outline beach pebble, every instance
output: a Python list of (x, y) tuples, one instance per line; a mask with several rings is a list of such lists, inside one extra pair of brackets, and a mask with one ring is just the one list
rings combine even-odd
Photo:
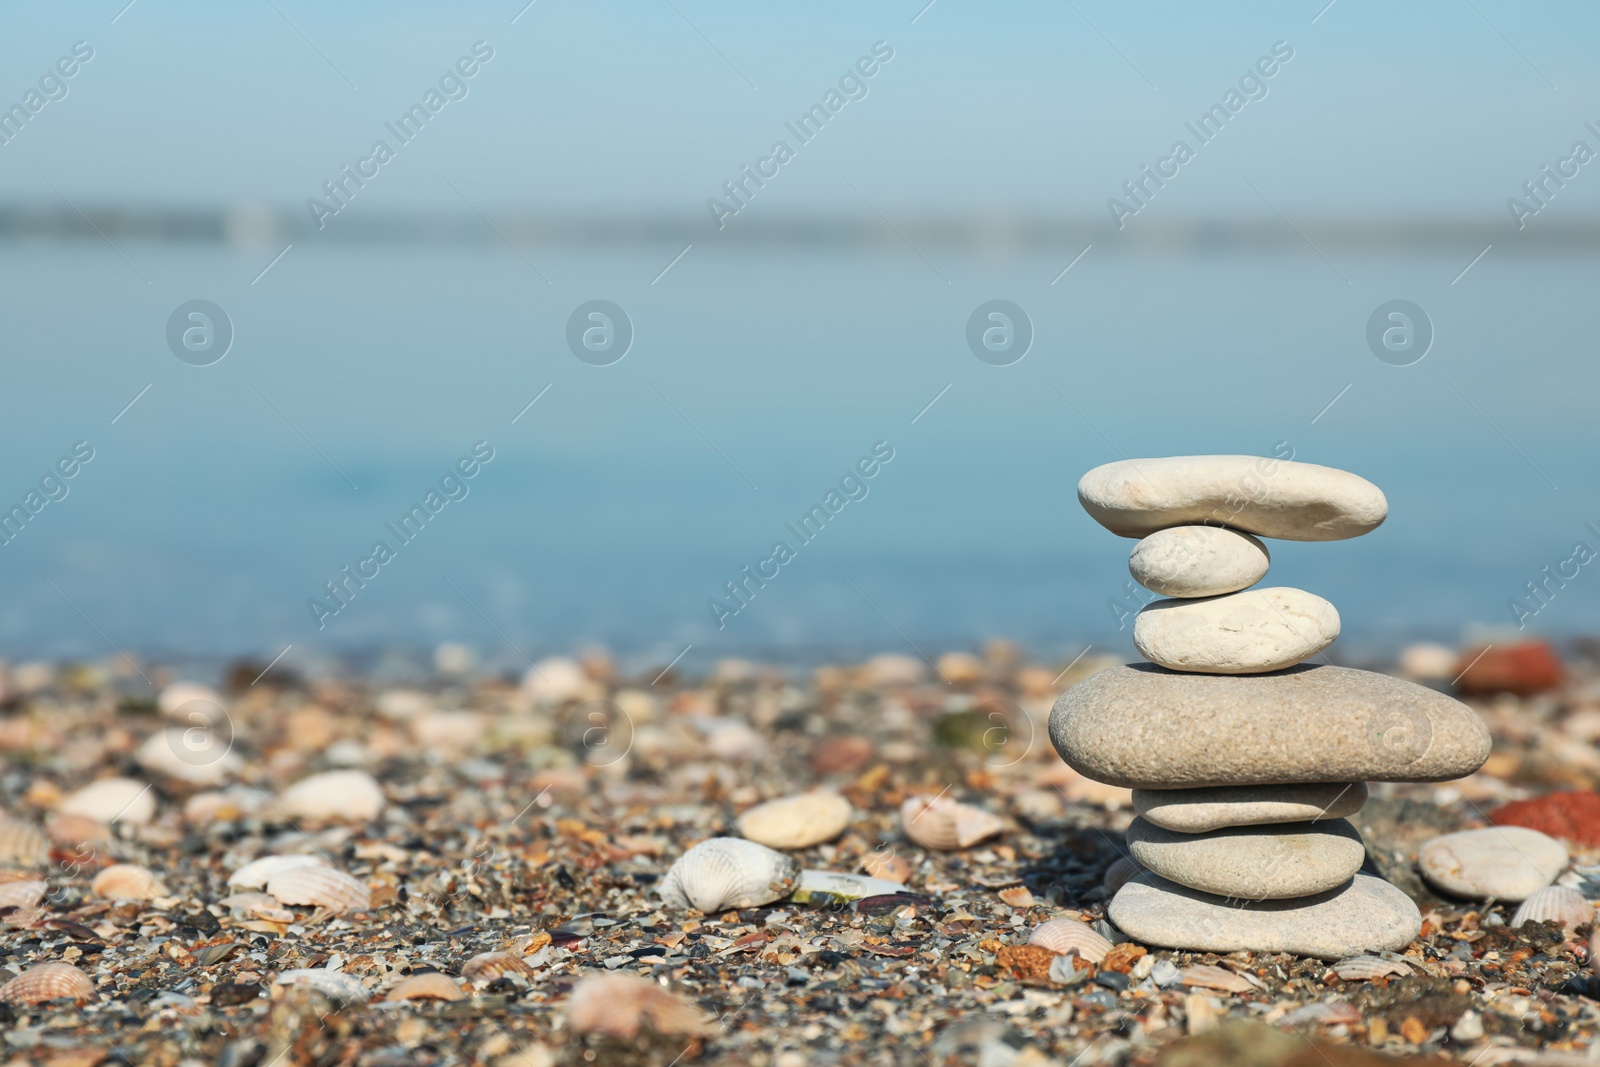
[(1219, 787), (1196, 789), (1135, 789), (1131, 797), (1137, 813), (1156, 826), (1182, 833), (1195, 834), (1226, 827), (1313, 821), (1342, 818), (1355, 813), (1365, 804), (1368, 794), (1365, 782)]
[(1400, 950), (1410, 943), (1421, 930), (1421, 916), (1415, 904), (1399, 889), (1378, 878), (1358, 873), (1348, 885), (1313, 897), (1240, 903), (1188, 889), (1147, 872), (1125, 885), (1108, 906), (1108, 917), (1129, 937), (1146, 945), (1221, 953), (1245, 950), (1261, 953), (1285, 952), (1335, 961), (1367, 952)]
[(775, 799), (750, 808), (739, 816), (736, 825), (740, 834), (746, 838), (772, 848), (785, 849), (802, 849), (831, 840), (844, 832), (854, 811), (849, 801), (836, 793), (819, 791)]
[(283, 791), (276, 800), (277, 813), (291, 819), (302, 819), (314, 822), (331, 821), (366, 822), (376, 817), (385, 807), (385, 797), (377, 781), (367, 772), (359, 770), (340, 770), (314, 774), (295, 783)]
[(1186, 887), (1226, 897), (1253, 900), (1305, 897), (1342, 886), (1360, 869), (1366, 853), (1362, 839), (1353, 826), (1343, 819), (1265, 827), (1230, 827), (1202, 834), (1177, 833), (1136, 818), (1125, 832), (1131, 856), (1150, 872)]
[(81, 816), (102, 824), (117, 822), (142, 826), (154, 817), (156, 807), (155, 796), (150, 785), (129, 778), (100, 778), (63, 799), (58, 808), (60, 814)]
[(1307, 541), (1339, 540), (1365, 534), (1384, 522), (1388, 501), (1376, 486), (1355, 474), (1319, 465), (1263, 457), (1214, 455), (1125, 460), (1109, 463), (1087, 472), (1078, 484), (1078, 497), (1086, 511), (1106, 528), (1121, 536), (1142, 537), (1168, 527), (1203, 523), (1223, 525), (1265, 537)]
[(1302, 666), (1262, 675), (1181, 674), (1146, 663), (1105, 670), (1071, 688), (1057, 701), (1050, 719), (1050, 735), (1057, 752), (1077, 771), (1102, 782), (1130, 788), (1159, 789), (1336, 781), (1443, 781), (1464, 777), (1480, 767), (1490, 752), (1490, 734), (1475, 711), (1456, 700), (1412, 683), (1374, 673), (1328, 665)]
[(1255, 674), (1291, 667), (1323, 650), (1337, 638), (1341, 629), (1338, 612), (1330, 602), (1309, 592), (1289, 587), (1273, 587), (1199, 599), (1170, 599), (1153, 602), (1137, 613), (1132, 638), (1139, 652), (1154, 663), (1177, 671), (1219, 674)]
[(1133, 548), (1129, 562), (1130, 574), (1144, 587), (1168, 597), (1190, 598), (1214, 596), (1243, 590), (1259, 581), (1268, 572), (1270, 554), (1262, 542), (1249, 534), (1214, 526), (1177, 526), (1158, 531), (1142, 538)]
[(1423, 843), (1416, 856), (1421, 876), (1436, 890), (1461, 898), (1520, 902), (1551, 883), (1567, 865), (1569, 857), (1564, 844), (1536, 830), (1514, 826), (1502, 826), (1463, 831), (1435, 837)]

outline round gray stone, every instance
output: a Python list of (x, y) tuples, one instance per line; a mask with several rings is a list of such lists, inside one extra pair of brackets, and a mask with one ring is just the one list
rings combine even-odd
[(1244, 675), (1183, 674), (1145, 663), (1103, 670), (1069, 689), (1055, 704), (1048, 724), (1055, 749), (1071, 767), (1088, 777), (1110, 785), (1143, 789), (1179, 789), (1222, 786), (1361, 781), (1444, 781), (1466, 776), (1482, 765), (1490, 750), (1490, 734), (1477, 713), (1457, 700), (1409, 682), (1374, 673), (1329, 665), (1299, 666), (1268, 674)]
[(1426, 841), (1418, 850), (1418, 866), (1425, 880), (1438, 891), (1464, 898), (1520, 902), (1552, 883), (1566, 866), (1569, 858), (1567, 848), (1559, 841), (1531, 828), (1497, 826), (1442, 835)]
[(1248, 534), (1216, 526), (1194, 525), (1173, 527), (1152, 533), (1138, 541), (1130, 554), (1129, 569), (1135, 580), (1148, 589), (1169, 597), (1200, 597), (1220, 595), (1248, 588), (1263, 578), (1270, 564), (1270, 553), (1260, 540)]
[(1292, 666), (1327, 648), (1340, 633), (1340, 617), (1332, 604), (1315, 594), (1289, 587), (1270, 587), (1199, 599), (1173, 599), (1157, 601), (1145, 606), (1136, 617), (1132, 638), (1137, 649), (1150, 661), (1176, 671), (1228, 674), (1264, 673)]
[(1201, 834), (1177, 833), (1136, 817), (1125, 833), (1132, 857), (1151, 872), (1186, 887), (1224, 897), (1252, 900), (1304, 897), (1335, 889), (1348, 881), (1362, 866), (1366, 851), (1359, 833), (1344, 819), (1323, 822), (1225, 828)]
[(1364, 782), (1226, 787), (1174, 790), (1134, 789), (1132, 799), (1136, 812), (1153, 825), (1182, 833), (1195, 834), (1232, 826), (1245, 826), (1339, 819), (1356, 813), (1366, 801), (1368, 793)]
[(1373, 951), (1397, 951), (1410, 944), (1421, 930), (1421, 916), (1415, 904), (1393, 884), (1359, 873), (1346, 886), (1313, 897), (1241, 903), (1187, 889), (1146, 871), (1123, 886), (1108, 906), (1108, 918), (1134, 941), (1160, 947), (1224, 953), (1236, 951), (1281, 952), (1332, 960)]
[(1115, 534), (1139, 538), (1171, 526), (1201, 524), (1222, 525), (1267, 537), (1307, 541), (1339, 540), (1366, 534), (1383, 522), (1387, 513), (1387, 499), (1375, 485), (1352, 473), (1318, 465), (1264, 457), (1215, 455), (1126, 460), (1105, 464), (1086, 473), (1078, 484), (1078, 499), (1093, 518)]

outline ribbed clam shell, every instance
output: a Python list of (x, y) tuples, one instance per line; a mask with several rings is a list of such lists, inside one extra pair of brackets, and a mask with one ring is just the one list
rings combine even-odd
[(94, 983), (86, 973), (69, 964), (58, 962), (46, 962), (27, 969), (0, 987), (0, 1000), (9, 1003), (36, 1004), (66, 998), (81, 1002), (96, 998)]
[(48, 888), (46, 881), (31, 878), (0, 882), (0, 908), (9, 907), (30, 908), (38, 904), (45, 894)]
[(1239, 974), (1214, 965), (1197, 965), (1183, 969), (1180, 973), (1181, 984), (1192, 988), (1196, 987), (1237, 993), (1246, 992), (1256, 988), (1253, 984)]
[(1144, 870), (1138, 862), (1127, 856), (1123, 856), (1113, 863), (1108, 869), (1103, 880), (1104, 887), (1109, 893), (1114, 894), (1122, 888), (1125, 884)]
[(278, 796), (275, 806), (285, 818), (315, 822), (337, 821), (352, 822), (366, 822), (376, 817), (384, 808), (386, 801), (379, 783), (368, 772), (357, 770), (340, 770), (314, 774), (291, 785)]
[(1569, 934), (1578, 926), (1592, 921), (1595, 917), (1595, 909), (1579, 891), (1565, 886), (1553, 885), (1539, 890), (1525, 900), (1514, 914), (1511, 925), (1516, 928), (1528, 922), (1549, 921), (1560, 921)]
[(407, 977), (388, 990), (385, 998), (391, 1001), (424, 999), (453, 1001), (464, 999), (466, 995), (455, 980), (440, 972), (427, 972)]
[(335, 1000), (349, 1004), (357, 1004), (367, 1002), (368, 992), (359, 979), (345, 973), (318, 968), (287, 969), (279, 973), (276, 979), (277, 985), (301, 985), (308, 986)]
[(1057, 918), (1046, 922), (1035, 928), (1029, 936), (1028, 944), (1043, 947), (1060, 955), (1075, 954), (1085, 961), (1097, 964), (1103, 961), (1113, 947), (1111, 942), (1085, 923), (1071, 918)]
[(112, 777), (95, 781), (63, 799), (58, 808), (62, 814), (83, 816), (102, 824), (118, 822), (142, 826), (154, 817), (156, 805), (155, 795), (148, 784), (133, 779)]
[(533, 968), (517, 957), (505, 952), (487, 952), (475, 956), (464, 962), (461, 969), (461, 976), (475, 983), (488, 983), (509, 975), (531, 978), (535, 973)]
[(367, 911), (371, 905), (371, 893), (368, 885), (345, 873), (326, 866), (301, 866), (280, 871), (272, 876), (267, 883), (267, 892), (283, 904), (318, 906), (336, 913)]
[(717, 1032), (718, 1026), (710, 1016), (651, 981), (633, 976), (612, 974), (585, 978), (574, 987), (566, 1008), (567, 1030), (576, 1035), (596, 1034), (626, 1040), (636, 1038), (642, 1029), (673, 1038), (707, 1036)]
[(1362, 955), (1339, 961), (1333, 965), (1333, 970), (1339, 978), (1347, 981), (1368, 980), (1386, 977), (1405, 977), (1414, 974), (1413, 969), (1407, 965), (1399, 962), (1378, 957)]
[(39, 828), (29, 823), (4, 818), (0, 823), (0, 863), (14, 863), (31, 866), (48, 864), (49, 841)]
[(673, 864), (660, 886), (660, 896), (668, 906), (698, 909), (707, 913), (761, 906), (779, 900), (793, 891), (800, 877), (800, 865), (794, 858), (754, 842), (738, 838), (713, 838), (694, 846)]
[(153, 872), (144, 867), (132, 864), (116, 864), (101, 871), (93, 880), (91, 888), (95, 896), (110, 900), (147, 900), (170, 895), (167, 888)]
[(259, 858), (239, 868), (228, 879), (227, 884), (236, 887), (260, 889), (265, 887), (273, 875), (289, 869), (319, 866), (328, 867), (328, 862), (318, 855), (273, 855)]
[(900, 809), (903, 831), (908, 838), (921, 847), (944, 851), (963, 849), (1005, 830), (1004, 820), (986, 810), (941, 796), (934, 797), (914, 796), (906, 800)]

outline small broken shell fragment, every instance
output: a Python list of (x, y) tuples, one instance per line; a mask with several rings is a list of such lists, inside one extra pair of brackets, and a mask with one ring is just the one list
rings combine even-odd
[(279, 871), (271, 876), (266, 887), (268, 893), (283, 904), (322, 907), (334, 913), (359, 912), (369, 910), (371, 906), (371, 891), (367, 885), (346, 873), (324, 866), (301, 866)]
[(368, 822), (382, 812), (386, 803), (381, 787), (371, 775), (362, 770), (339, 770), (314, 774), (291, 785), (278, 796), (275, 807), (287, 818), (319, 822), (339, 821), (350, 822)]
[(904, 894), (908, 892), (904, 884), (895, 881), (841, 872), (808, 869), (800, 872), (799, 881), (790, 899), (800, 904), (830, 904), (842, 901), (857, 901), (869, 898)]
[(1043, 947), (1060, 955), (1075, 954), (1086, 961), (1096, 964), (1101, 963), (1114, 946), (1111, 942), (1087, 924), (1075, 919), (1063, 917), (1050, 920), (1034, 928), (1029, 937), (1028, 944)]
[(662, 900), (670, 907), (693, 907), (707, 913), (762, 906), (778, 900), (793, 891), (800, 876), (799, 863), (792, 857), (743, 838), (713, 838), (695, 845), (674, 863), (663, 880), (659, 890)]
[(1411, 967), (1401, 962), (1368, 955), (1360, 955), (1335, 962), (1332, 969), (1339, 978), (1346, 981), (1369, 980), (1387, 977), (1406, 977), (1415, 973)]
[(328, 866), (327, 860), (315, 855), (272, 855), (259, 858), (242, 866), (229, 877), (227, 882), (229, 886), (258, 889), (265, 887), (272, 876), (286, 870), (303, 867)]
[(301, 985), (308, 986), (343, 1004), (359, 1004), (368, 1001), (368, 992), (360, 980), (351, 975), (322, 968), (302, 968), (280, 971), (276, 979), (276, 985)]
[(0, 819), (0, 863), (15, 863), (27, 866), (39, 866), (48, 863), (49, 842), (41, 830), (30, 823), (8, 819)]
[(59, 962), (45, 962), (25, 970), (0, 987), (0, 1002), (34, 1005), (60, 999), (68, 999), (83, 1002), (96, 998), (95, 984), (86, 973), (74, 966)]
[(1113, 863), (1108, 869), (1103, 879), (1103, 885), (1108, 893), (1114, 894), (1122, 888), (1125, 884), (1144, 870), (1140, 864), (1129, 856), (1123, 856)]
[(115, 864), (104, 869), (96, 875), (91, 886), (92, 893), (101, 899), (114, 900), (149, 900), (170, 895), (167, 888), (153, 872), (141, 866), (133, 864)]
[(1015, 886), (999, 890), (998, 895), (1001, 900), (1008, 905), (1017, 908), (1030, 908), (1035, 902), (1033, 895), (1026, 886)]
[(566, 1008), (567, 1029), (578, 1036), (596, 1035), (630, 1041), (643, 1031), (669, 1037), (689, 1038), (711, 1036), (719, 1029), (712, 1017), (651, 981), (629, 975), (611, 974), (585, 978), (574, 987)]
[(486, 952), (472, 957), (464, 962), (461, 969), (462, 977), (479, 984), (486, 984), (506, 976), (517, 976), (531, 979), (535, 973), (534, 969), (518, 957), (505, 952)]
[(846, 829), (853, 814), (851, 803), (835, 792), (818, 791), (779, 798), (751, 807), (738, 817), (736, 824), (739, 833), (745, 838), (775, 849), (802, 849), (834, 839)]
[(1183, 969), (1180, 973), (1182, 983), (1185, 987), (1210, 989), (1235, 993), (1249, 992), (1256, 987), (1246, 978), (1234, 972), (1218, 966), (1201, 964)]
[(386, 999), (390, 1001), (413, 1000), (445, 1000), (452, 1001), (465, 999), (466, 995), (455, 980), (437, 971), (432, 971), (412, 975), (402, 980), (386, 992)]
[(921, 847), (943, 851), (963, 849), (1005, 830), (1005, 822), (989, 811), (944, 797), (912, 796), (903, 803), (900, 813), (904, 834)]
[(1511, 922), (1511, 927), (1519, 927), (1528, 922), (1557, 921), (1562, 923), (1569, 936), (1577, 926), (1593, 921), (1595, 917), (1595, 909), (1579, 891), (1565, 886), (1551, 885), (1536, 891), (1521, 904), (1515, 913)]
[(112, 777), (95, 781), (64, 798), (57, 809), (62, 814), (83, 816), (100, 824), (125, 823), (131, 825), (144, 825), (154, 817), (156, 806), (155, 797), (149, 784), (128, 778)]

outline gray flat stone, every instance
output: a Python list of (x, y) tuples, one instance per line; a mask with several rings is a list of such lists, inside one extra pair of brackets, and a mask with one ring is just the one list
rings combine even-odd
[(1463, 898), (1520, 902), (1552, 883), (1566, 866), (1569, 858), (1567, 848), (1560, 842), (1534, 829), (1512, 826), (1497, 826), (1442, 835), (1423, 843), (1417, 853), (1418, 866), (1425, 880), (1437, 890)]
[(1134, 645), (1149, 661), (1176, 671), (1224, 674), (1264, 673), (1293, 666), (1328, 647), (1340, 634), (1340, 618), (1334, 606), (1320, 596), (1293, 587), (1270, 587), (1199, 599), (1164, 599), (1148, 604), (1137, 615), (1133, 631)]
[(1106, 669), (1071, 688), (1058, 699), (1050, 718), (1050, 736), (1059, 754), (1072, 768), (1097, 781), (1128, 788), (1165, 789), (1351, 781), (1444, 781), (1466, 776), (1480, 767), (1490, 752), (1490, 733), (1474, 711), (1458, 701), (1415, 684), (1373, 673), (1328, 665), (1299, 666), (1268, 674), (1222, 675), (1177, 673), (1147, 663)]
[(1154, 825), (1182, 833), (1195, 834), (1226, 827), (1301, 822), (1343, 818), (1358, 811), (1369, 796), (1364, 782), (1228, 787), (1172, 790), (1134, 789), (1132, 799), (1136, 812)]
[(1151, 872), (1187, 888), (1231, 898), (1258, 900), (1304, 897), (1335, 889), (1348, 881), (1362, 866), (1366, 851), (1359, 833), (1345, 819), (1266, 826), (1231, 827), (1200, 834), (1175, 833), (1137, 817), (1125, 832), (1131, 857)]
[(1387, 501), (1379, 488), (1355, 474), (1323, 466), (1266, 457), (1212, 455), (1125, 460), (1102, 465), (1086, 473), (1078, 484), (1078, 498), (1090, 515), (1113, 533), (1139, 538), (1171, 526), (1202, 524), (1226, 526), (1267, 537), (1309, 541), (1337, 540), (1363, 535), (1381, 524), (1387, 513)]
[(1155, 532), (1139, 540), (1130, 554), (1129, 569), (1134, 579), (1147, 588), (1168, 597), (1200, 597), (1220, 595), (1241, 590), (1255, 584), (1266, 574), (1270, 564), (1270, 553), (1260, 540), (1248, 534), (1216, 526), (1195, 525), (1172, 527)]
[(1396, 887), (1369, 875), (1357, 874), (1347, 886), (1314, 897), (1241, 903), (1190, 890), (1147, 872), (1126, 883), (1108, 906), (1108, 917), (1127, 936), (1146, 945), (1222, 953), (1237, 951), (1284, 952), (1331, 960), (1374, 951), (1397, 951), (1411, 943), (1420, 931), (1421, 917), (1416, 905)]

